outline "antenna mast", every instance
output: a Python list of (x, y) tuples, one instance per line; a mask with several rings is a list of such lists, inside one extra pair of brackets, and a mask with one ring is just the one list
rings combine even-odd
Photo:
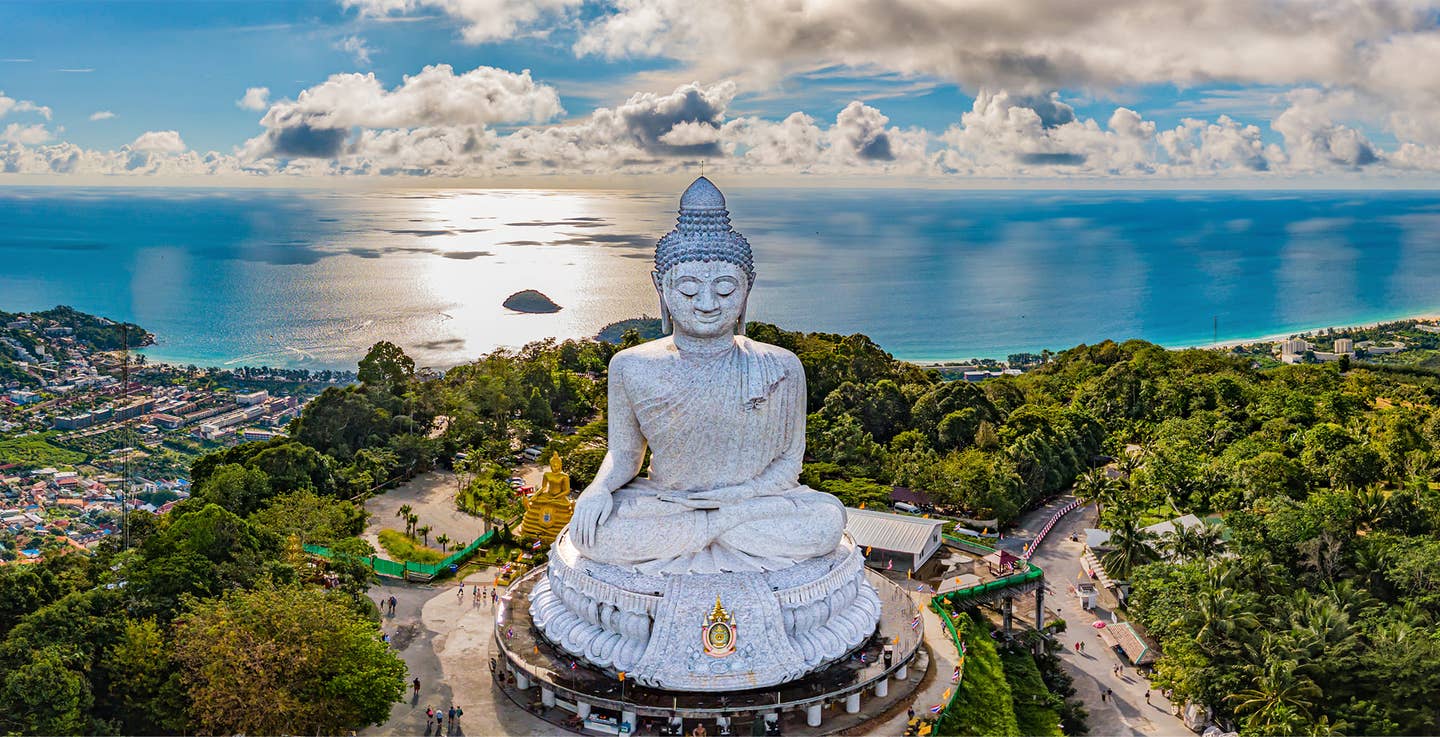
[[(122, 460), (122, 531), (123, 551), (129, 549), (128, 529), (130, 462), (131, 449), (127, 443)], [(123, 321), (121, 325), (122, 341), (122, 411), (128, 404), (129, 387), (128, 370), (128, 327)], [(129, 439), (124, 431), (125, 420), (121, 419), (121, 434), (122, 442)]]

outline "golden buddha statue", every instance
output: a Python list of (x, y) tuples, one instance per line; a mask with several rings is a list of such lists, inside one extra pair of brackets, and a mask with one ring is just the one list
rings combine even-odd
[(540, 488), (525, 502), (526, 511), (521, 524), (520, 537), (525, 538), (538, 538), (546, 545), (550, 545), (573, 516), (574, 504), (570, 497), (570, 482), (568, 474), (563, 471), (560, 455), (554, 452), (550, 460), (550, 469), (544, 473)]

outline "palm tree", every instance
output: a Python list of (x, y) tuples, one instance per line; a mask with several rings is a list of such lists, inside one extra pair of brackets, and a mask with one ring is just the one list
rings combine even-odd
[(1321, 694), (1320, 690), (1312, 680), (1296, 673), (1297, 663), (1290, 661), (1271, 660), (1254, 676), (1251, 688), (1232, 694), (1227, 698), (1236, 703), (1235, 714), (1245, 719), (1246, 731), (1262, 734), (1293, 734), (1302, 729), (1310, 720), (1310, 711)]
[(437, 537), (437, 542), (441, 547), (443, 552), (445, 552), (447, 544), (450, 542), (450, 538), (446, 534), (442, 534)]
[(1187, 528), (1177, 522), (1172, 523), (1174, 531), (1164, 542), (1164, 546), (1172, 557), (1180, 561), (1197, 560), (1207, 560), (1223, 552), (1224, 544), (1219, 525), (1206, 521), (1199, 526)]
[(1205, 650), (1212, 653), (1216, 651), (1221, 641), (1229, 639), (1237, 633), (1254, 632), (1259, 626), (1259, 620), (1252, 609), (1253, 597), (1240, 594), (1229, 588), (1207, 588), (1203, 591), (1188, 615), (1189, 623), (1194, 630), (1194, 640)]
[(406, 535), (410, 535), (410, 523), (409, 518), (413, 509), (412, 505), (406, 504), (400, 506), (395, 515), (397, 517), (404, 519), (406, 522)]
[(418, 524), (419, 518), (418, 514), (410, 513), (412, 514), (407, 515), (407, 535), (412, 536), (414, 535), (416, 526)]
[(422, 544), (429, 546), (428, 545), (428, 535), (432, 528), (429, 524), (424, 526), (421, 526), (416, 529), (416, 533), (422, 537)]
[(1120, 519), (1108, 542), (1113, 549), (1103, 556), (1102, 560), (1107, 572), (1114, 578), (1127, 580), (1133, 568), (1159, 559), (1154, 547), (1155, 535), (1139, 526), (1138, 517), (1133, 514), (1127, 514)]

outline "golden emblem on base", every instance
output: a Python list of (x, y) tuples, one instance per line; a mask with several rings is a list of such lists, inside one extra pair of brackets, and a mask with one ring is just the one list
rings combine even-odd
[(712, 657), (725, 657), (735, 652), (735, 645), (738, 627), (734, 622), (732, 617), (724, 608), (721, 601), (721, 597), (717, 594), (714, 608), (707, 616), (702, 627), (702, 637), (705, 653)]

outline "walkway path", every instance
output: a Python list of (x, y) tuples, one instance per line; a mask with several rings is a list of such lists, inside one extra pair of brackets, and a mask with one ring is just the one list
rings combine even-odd
[(378, 543), (378, 531), (387, 528), (404, 532), (405, 524), (396, 514), (401, 506), (407, 504), (412, 506), (412, 513), (419, 516), (419, 526), (431, 526), (429, 538), (432, 545), (439, 535), (446, 535), (453, 542), (471, 542), (484, 533), (486, 528), (483, 519), (458, 511), (454, 499), (457, 488), (457, 477), (449, 471), (431, 471), (423, 474), (383, 494), (372, 497), (365, 502), (365, 509), (369, 515), (363, 536), (385, 557), (384, 548)]
[(465, 597), (456, 597), (457, 582), (432, 586), (392, 582), (371, 588), (370, 595), (377, 600), (394, 595), (397, 599), (396, 617), (385, 617), (381, 627), (392, 636), (392, 644), (410, 669), (409, 679), (420, 678), (422, 688), (417, 699), (407, 687), (405, 700), (393, 706), (388, 723), (362, 731), (362, 735), (427, 735), (425, 711), (428, 706), (441, 711), (458, 704), (465, 712), (459, 723), (461, 735), (529, 735), (537, 737), (554, 734), (554, 727), (513, 706), (495, 687), (488, 668), (492, 644), (493, 608), (488, 604), (474, 606), (470, 588), (478, 584), (483, 589), (493, 581), (494, 569), (485, 569), (467, 577)]
[[(1150, 683), (1101, 642), (1091, 624), (1098, 619), (1109, 621), (1110, 611), (1101, 607), (1088, 612), (1079, 607), (1079, 599), (1069, 590), (1081, 574), (1080, 558), (1084, 543), (1069, 540), (1072, 533), (1083, 541), (1083, 528), (1093, 527), (1096, 521), (1096, 508), (1087, 505), (1070, 513), (1060, 520), (1032, 557), (1032, 561), (1046, 572), (1047, 607), (1060, 613), (1067, 623), (1067, 631), (1057, 637), (1063, 646), (1062, 661), (1089, 713), (1088, 725), (1092, 735), (1192, 735), (1181, 720), (1171, 714), (1169, 702), (1156, 690), (1150, 690), (1150, 704), (1144, 697)], [(1074, 498), (1065, 496), (1024, 517), (1020, 534), (1005, 539), (1006, 548), (1018, 553), (1029, 539), (1044, 526), (1051, 513)], [(1100, 695), (1106, 688), (1113, 689), (1114, 698), (1103, 702)], [(1086, 653), (1075, 653), (1073, 646), (1077, 640), (1085, 643)], [(1117, 677), (1112, 669), (1122, 665), (1121, 675)]]

